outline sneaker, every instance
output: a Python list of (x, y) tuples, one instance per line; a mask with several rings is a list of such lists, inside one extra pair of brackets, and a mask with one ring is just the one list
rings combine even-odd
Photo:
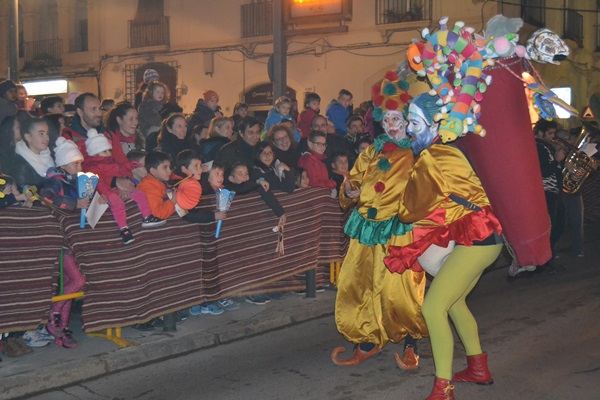
[(224, 313), (224, 309), (220, 308), (216, 302), (210, 303), (205, 303), (201, 305), (194, 306), (189, 309), (190, 315), (200, 315), (205, 314), (212, 315), (219, 315)]
[(72, 348), (77, 347), (78, 344), (76, 340), (73, 338), (72, 333), (68, 328), (64, 328), (62, 331), (62, 335), (60, 337), (56, 337), (54, 341), (56, 345), (66, 348)]
[(126, 228), (121, 229), (120, 233), (124, 244), (128, 244), (133, 242), (135, 240), (132, 234), (129, 229), (130, 228), (124, 227)]
[(49, 344), (51, 340), (46, 337), (41, 335), (37, 330), (32, 330), (25, 332), (22, 338), (27, 346), (34, 348), (43, 347)]
[(45, 339), (50, 341), (54, 340), (54, 335), (50, 334), (47, 330), (45, 326), (46, 325), (40, 325), (37, 331), (40, 336), (40, 337), (45, 338)]
[[(25, 353), (17, 341), (17, 338), (13, 337), (6, 338), (6, 342), (3, 349), (4, 354), (9, 357), (18, 357), (24, 355)], [(30, 350), (27, 346), (24, 347), (26, 347)]]
[(226, 311), (232, 311), (240, 308), (239, 304), (228, 298), (224, 298), (217, 301), (218, 306), (220, 307)]
[(577, 255), (578, 258), (583, 258), (584, 256), (584, 252), (582, 251), (580, 251)]
[(264, 305), (270, 302), (270, 298), (266, 295), (257, 295), (253, 296), (249, 296), (244, 300), (248, 303), (258, 305)]
[(166, 224), (166, 220), (160, 219), (156, 217), (151, 214), (142, 220), (142, 225), (141, 223), (142, 228), (148, 228), (157, 227)]
[(151, 321), (139, 324), (136, 324), (132, 325), (132, 329), (133, 328), (140, 331), (150, 331), (154, 330), (155, 327), (152, 320)]
[(53, 336), (52, 340), (56, 337), (60, 336), (62, 332), (62, 327), (61, 316), (59, 313), (55, 313), (51, 316), (50, 320), (46, 326), (46, 330)]

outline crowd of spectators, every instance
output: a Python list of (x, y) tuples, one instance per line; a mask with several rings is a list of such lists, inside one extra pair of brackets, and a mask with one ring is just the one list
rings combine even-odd
[[(25, 88), (7, 80), (0, 83), (0, 207), (50, 207), (72, 212), (89, 207), (91, 199), (80, 197), (77, 179), (79, 172), (92, 172), (99, 176), (96, 192), (100, 204), (108, 204), (108, 213), (112, 214), (124, 245), (134, 241), (125, 212), (125, 201), (136, 201), (143, 218), (142, 227), (150, 228), (164, 224), (169, 217), (177, 212), (188, 223), (208, 223), (227, 218), (224, 211), (210, 212), (194, 208), (200, 199), (187, 208), (177, 202), (178, 183), (194, 180), (204, 196), (225, 188), (235, 191), (237, 197), (256, 192), (272, 211), (278, 228), (282, 230), (288, 217), (274, 192), (289, 192), (308, 187), (326, 187), (335, 198), (340, 186), (360, 151), (368, 147), (375, 135), (374, 130), (366, 131), (365, 126), (374, 126), (369, 107), (352, 109), (352, 94), (343, 88), (327, 108), (326, 116), (320, 112), (320, 95), (306, 92), (303, 111), (298, 112), (295, 100), (285, 97), (276, 99), (265, 123), (250, 115), (246, 103), (236, 103), (232, 116), (223, 116), (216, 90), (206, 90), (191, 114), (187, 115), (171, 98), (167, 87), (154, 70), (147, 70), (133, 102), (100, 99), (93, 93), (80, 93), (72, 106), (73, 112), (67, 114), (64, 99), (59, 96), (47, 96), (37, 103), (28, 97)], [(68, 349), (77, 345), (69, 329), (71, 301), (56, 303), (49, 312), (48, 324), (28, 332), (12, 332), (0, 342), (1, 347), (8, 356), (17, 356), (28, 353), (31, 347), (41, 347), (52, 341)], [(64, 259), (65, 293), (81, 290), (85, 281), (70, 250), (66, 249)], [(239, 307), (234, 299), (222, 299), (217, 302), (201, 304), (190, 309), (190, 314), (219, 314)], [(264, 304), (272, 299), (267, 294), (245, 298), (248, 303)], [(135, 327), (139, 329), (153, 329), (154, 321)], [(181, 311), (180, 317), (185, 319), (187, 312)]]

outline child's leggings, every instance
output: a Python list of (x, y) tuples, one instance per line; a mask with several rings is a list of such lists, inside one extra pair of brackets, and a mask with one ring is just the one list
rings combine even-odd
[(436, 373), (436, 377), (451, 380), (454, 340), (448, 316), (451, 318), (468, 356), (482, 354), (476, 321), (465, 303), (465, 299), (479, 280), (482, 273), (498, 256), (503, 244), (483, 246), (457, 246), (442, 266), (426, 294), (422, 307), (422, 313), (425, 319), (429, 331)]
[[(120, 229), (127, 227), (127, 218), (125, 208), (125, 202), (119, 197), (118, 190), (113, 189), (108, 197), (108, 202), (115, 221)], [(143, 218), (145, 218), (151, 214), (151, 210), (145, 193), (139, 190), (135, 190), (131, 193), (130, 198), (137, 203)]]
[[(70, 253), (65, 252), (63, 256), (63, 294), (69, 294), (74, 293), (82, 289), (85, 284), (85, 279), (77, 265), (74, 256)], [(53, 304), (50, 311), (50, 321), (53, 321), (53, 315), (57, 313), (61, 315), (61, 322), (62, 328), (67, 327), (69, 323), (72, 300), (64, 300)]]

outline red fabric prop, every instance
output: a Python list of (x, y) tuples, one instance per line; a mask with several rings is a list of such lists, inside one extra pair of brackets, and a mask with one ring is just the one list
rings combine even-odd
[[(481, 103), (482, 114), (479, 121), (487, 132), (486, 136), (467, 135), (457, 141), (457, 145), (465, 150), (488, 196), (494, 212), (502, 225), (505, 236), (516, 254), (517, 260), (521, 265), (542, 265), (551, 258), (551, 253), (549, 237), (550, 228), (540, 168), (523, 83), (503, 68), (484, 71), (492, 76), (493, 84), (489, 86)], [(508, 58), (502, 62), (520, 77), (523, 71), (521, 63)]]

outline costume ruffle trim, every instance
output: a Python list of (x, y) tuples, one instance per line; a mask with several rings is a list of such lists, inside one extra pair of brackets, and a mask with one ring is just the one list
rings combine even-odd
[(412, 230), (412, 224), (404, 224), (395, 216), (387, 220), (381, 221), (373, 221), (366, 218), (361, 215), (355, 207), (347, 222), (344, 230), (345, 234), (354, 239), (357, 239), (362, 245), (372, 246), (378, 244), (386, 244), (392, 235), (401, 236)]
[(487, 206), (480, 211), (476, 211), (468, 214), (449, 225), (431, 229), (431, 231), (418, 240), (406, 246), (399, 247), (395, 246), (390, 246), (388, 256), (384, 258), (384, 262), (390, 271), (402, 273), (407, 269), (411, 269), (415, 264), (419, 256), (423, 254), (432, 243), (441, 247), (448, 247), (450, 240), (454, 240), (457, 245), (472, 246), (474, 242), (483, 240), (487, 238), (495, 232), (501, 235), (502, 231), (501, 226), (495, 214), (491, 211), (491, 207)]

